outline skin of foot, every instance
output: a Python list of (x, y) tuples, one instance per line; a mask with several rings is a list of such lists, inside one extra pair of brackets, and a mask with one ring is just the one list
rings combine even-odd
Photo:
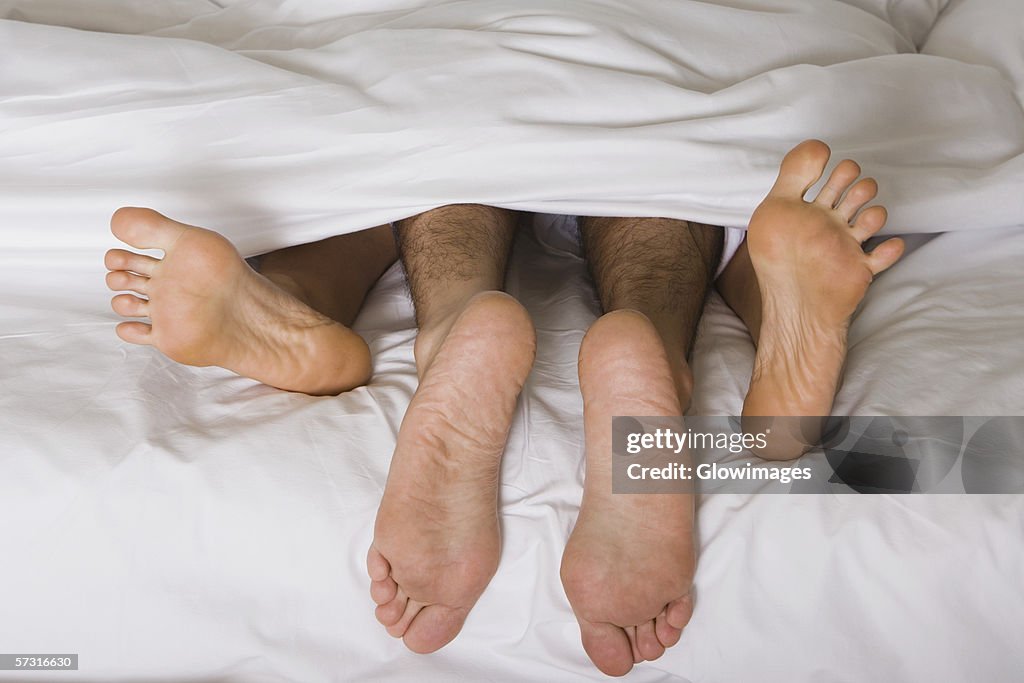
[[(857, 180), (861, 168), (851, 160), (840, 161), (814, 201), (804, 201), (804, 195), (822, 176), (831, 152), (822, 141), (807, 140), (790, 151), (782, 162), (777, 181), (751, 218), (746, 242), (762, 301), (761, 323), (753, 373), (743, 409), (744, 426), (757, 424), (756, 416), (829, 416), (846, 358), (848, 324), (874, 277), (894, 264), (904, 252), (903, 240), (890, 238), (868, 254), (860, 245), (884, 226), (888, 215), (882, 206), (863, 207), (877, 195), (877, 183), (872, 179)], [(808, 448), (806, 427), (793, 426), (775, 430), (768, 448), (756, 453), (768, 459), (793, 459)]]
[(680, 401), (666, 351), (654, 326), (645, 315), (635, 311), (621, 310), (605, 314), (590, 329), (582, 342), (579, 359), (580, 388), (583, 396), (586, 451), (586, 477), (580, 513), (565, 550), (561, 566), (561, 581), (580, 627), (582, 643), (589, 657), (603, 673), (613, 676), (625, 675), (636, 662), (656, 659), (677, 642), (692, 613), (691, 582), (695, 568), (693, 497), (686, 494), (612, 494), (612, 417), (617, 415), (680, 416)]
[(110, 229), (119, 240), (136, 249), (163, 249), (162, 260), (119, 248), (106, 252), (107, 286), (114, 291), (126, 291), (112, 298), (112, 310), (125, 317), (149, 317), (150, 324), (137, 321), (119, 323), (115, 331), (125, 342), (154, 346), (173, 361), (192, 366), (217, 366), (281, 389), (315, 395), (334, 395), (367, 383), (371, 370), (369, 349), (361, 337), (339, 323), (327, 318), (250, 268), (228, 240), (216, 232), (179, 223), (149, 209), (125, 207), (113, 214)]
[(366, 563), (378, 620), (393, 637), (401, 637), (409, 649), (420, 654), (436, 651), (454, 638), (497, 569), (500, 551), (497, 511), (500, 462), (518, 398), (535, 357), (535, 333), (527, 313), (515, 299), (501, 292), (484, 292), (471, 297), (421, 371), (421, 381), (402, 423)]

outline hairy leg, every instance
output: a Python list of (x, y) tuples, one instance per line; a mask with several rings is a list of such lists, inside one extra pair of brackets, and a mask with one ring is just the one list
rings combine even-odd
[(638, 661), (655, 659), (679, 639), (692, 611), (690, 587), (695, 565), (693, 496), (654, 494), (612, 495), (611, 422), (614, 415), (672, 416), (681, 414), (689, 401), (693, 380), (686, 361), (711, 277), (720, 256), (722, 237), (720, 229), (668, 219), (585, 219), (582, 226), (585, 249), (606, 314), (590, 328), (581, 346), (579, 364), (580, 384), (583, 395), (586, 450), (586, 478), (580, 513), (563, 556), (561, 572), (565, 591), (579, 623), (584, 647), (595, 664), (608, 675), (623, 675)]
[(511, 297), (500, 291), (516, 221), (508, 211), (478, 206), (446, 206), (399, 223), (400, 247), (420, 325), (415, 350), (420, 383), (402, 422), (367, 561), (377, 619), (414, 652), (432, 652), (453, 640), (496, 570), (500, 548), (497, 503), (499, 466), (518, 397), (534, 360), (535, 334), (526, 311)]
[(422, 377), (455, 320), (464, 309), (468, 301), (479, 293), (503, 290), (508, 257), (517, 227), (518, 217), (510, 211), (482, 205), (449, 205), (400, 221), (397, 226), (399, 248), (414, 303), (419, 330), (416, 345), (417, 368)]
[(581, 218), (581, 232), (585, 253), (604, 312), (627, 309), (639, 311), (651, 321), (662, 340), (671, 365), (683, 409), (688, 407), (693, 380), (686, 360), (689, 354), (711, 280), (721, 255), (723, 241), (721, 228), (667, 218), (586, 218)]
[[(366, 383), (371, 371), (369, 351), (363, 339), (346, 327), (371, 285), (394, 259), (394, 249), (383, 243), (381, 228), (324, 241), (332, 246), (314, 259), (298, 257), (313, 253), (302, 246), (291, 251), (290, 268), (274, 269), (275, 255), (267, 256), (272, 268), (263, 276), (250, 268), (227, 239), (214, 231), (182, 224), (147, 208), (120, 208), (110, 220), (113, 235), (136, 249), (156, 248), (165, 251), (162, 260), (117, 248), (106, 253), (107, 283), (112, 290), (134, 292), (113, 297), (113, 310), (127, 317), (148, 317), (151, 323), (125, 322), (116, 327), (119, 336), (130, 343), (152, 345), (176, 362), (197, 366), (219, 366), (279, 388), (311, 394), (336, 394)], [(330, 261), (332, 269), (351, 273), (338, 289), (320, 289), (310, 275)], [(370, 253), (359, 248), (350, 254), (346, 246), (372, 243), (379, 246)]]

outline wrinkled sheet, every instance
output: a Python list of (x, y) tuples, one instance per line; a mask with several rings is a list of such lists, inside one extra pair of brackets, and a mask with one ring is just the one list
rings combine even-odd
[[(894, 224), (907, 231), (954, 230), (911, 240), (912, 253), (874, 284), (852, 328), (850, 356), (836, 414), (1024, 414), (1024, 275), (1019, 183), (1021, 136), (1018, 26), (1013, 2), (963, 2), (679, 3), (695, 33), (662, 40), (661, 3), (591, 3), (590, 23), (578, 20), (581, 5), (489, 2), (285, 3), (136, 2), (98, 11), (67, 2), (1, 2), (0, 45), (0, 531), (0, 647), (6, 652), (78, 652), (82, 671), (65, 675), (0, 673), (0, 680), (166, 681), (603, 681), (586, 659), (556, 572), (581, 493), (583, 444), (575, 361), (579, 340), (599, 311), (580, 258), (526, 233), (516, 248), (507, 286), (534, 315), (539, 356), (520, 402), (502, 469), (502, 565), (456, 641), (435, 656), (413, 656), (375, 624), (363, 564), (399, 423), (415, 386), (413, 314), (397, 267), (383, 277), (356, 324), (375, 354), (372, 384), (339, 397), (317, 398), (279, 392), (215, 368), (186, 368), (115, 338), (101, 262), (109, 213), (120, 204), (147, 204), (226, 232), (248, 253), (373, 224), (455, 199), (588, 213), (661, 213), (741, 225), (769, 183), (780, 153), (802, 137), (821, 136), (883, 181)], [(916, 681), (1013, 680), (1024, 667), (1018, 635), (1024, 628), (1024, 501), (1010, 496), (715, 496), (699, 501), (697, 608), (679, 646), (630, 675), (634, 681)], [(695, 348), (695, 413), (735, 414), (746, 387), (754, 350), (739, 320), (713, 295)], [(801, 39), (768, 73), (765, 35)], [(468, 87), (458, 69), (487, 73), (509, 63), (501, 81)], [(445, 94), (422, 113), (409, 108), (427, 91)], [(876, 87), (892, 96), (858, 108), (858, 96)], [(365, 62), (365, 50), (388, 45), (385, 63)], [(983, 22), (990, 32), (983, 44), (962, 39)], [(736, 32), (725, 59), (704, 59)], [(818, 43), (798, 27), (829, 25)], [(908, 101), (945, 104), (910, 112)], [(605, 109), (594, 89), (618, 98)], [(949, 58), (913, 52), (959, 50)]]
[[(504, 461), (500, 491), (503, 547), (500, 569), (456, 640), (437, 655), (414, 656), (375, 623), (363, 563), (401, 417), (415, 387), (413, 316), (399, 268), (391, 269), (371, 296), (357, 326), (375, 353), (371, 385), (332, 399), (279, 392), (222, 370), (179, 367), (152, 350), (119, 343), (96, 262), (49, 270), (27, 267), (1, 270), (0, 529), (6, 542), (0, 572), (0, 642), (7, 651), (79, 652), (82, 671), (55, 679), (97, 682), (152, 680), (195, 681), (604, 681), (586, 659), (558, 577), (558, 563), (581, 496), (583, 447), (576, 360), (580, 339), (598, 311), (580, 259), (543, 248), (525, 234), (513, 257), (508, 289), (526, 304), (538, 328), (538, 360), (519, 403)], [(633, 681), (909, 681), (925, 683), (1014, 679), (1024, 665), (1018, 637), (1024, 625), (1024, 503), (1019, 496), (712, 496), (698, 504), (697, 610), (679, 645), (658, 661), (636, 667)], [(1021, 301), (1024, 230), (950, 232), (925, 243), (875, 284), (851, 331), (851, 356), (836, 408), (837, 414), (1024, 414), (1024, 356)], [(716, 295), (710, 300), (695, 353), (697, 414), (733, 414), (739, 410), (753, 358), (753, 345), (735, 317)]]
[[(222, 226), (247, 254), (363, 228), (452, 202), (476, 202), (556, 213), (667, 215), (719, 225), (745, 225), (788, 147), (809, 136), (826, 139), (839, 155), (857, 157), (879, 180), (896, 232), (931, 232), (1016, 226), (1024, 213), (1024, 113), (1021, 106), (1021, 14), (1017, 0), (905, 1), (723, 0), (719, 2), (640, 0), (378, 0), (284, 3), (268, 0), (97, 3), (1, 0), (0, 58), (0, 223), (43, 230), (66, 245), (77, 244), (119, 204), (142, 204), (179, 212), (186, 221)], [(983, 36), (969, 52), (955, 36)]]

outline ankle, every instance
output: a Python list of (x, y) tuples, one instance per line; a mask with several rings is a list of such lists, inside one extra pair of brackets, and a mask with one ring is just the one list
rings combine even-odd
[(416, 362), (418, 375), (422, 378), (455, 322), (473, 299), (483, 295), (496, 293), (501, 290), (475, 288), (450, 297), (442, 303), (436, 302), (424, 311), (422, 306), (417, 312), (420, 323), (414, 346), (414, 355)]
[(437, 353), (440, 347), (457, 318), (457, 314), (452, 313), (440, 319), (432, 319), (428, 324), (420, 325), (414, 344), (414, 357), (419, 378), (422, 379)]
[(669, 354), (673, 377), (678, 395), (681, 411), (685, 414), (691, 402), (695, 383), (691, 368), (681, 354), (681, 350), (676, 352), (666, 349)]

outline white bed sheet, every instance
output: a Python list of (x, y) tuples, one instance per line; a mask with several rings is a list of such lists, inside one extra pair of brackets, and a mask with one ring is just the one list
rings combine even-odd
[[(372, 384), (337, 398), (315, 398), (280, 392), (220, 370), (179, 367), (154, 351), (117, 341), (98, 262), (53, 268), (3, 262), (2, 352), (0, 526), (6, 545), (0, 577), (0, 641), (7, 651), (79, 652), (81, 672), (37, 677), (42, 680), (117, 681), (583, 681), (603, 678), (587, 661), (557, 575), (560, 553), (574, 520), (581, 489), (582, 437), (575, 362), (579, 340), (598, 311), (580, 259), (543, 248), (527, 234), (516, 248), (508, 289), (526, 304), (538, 327), (538, 360), (519, 405), (503, 467), (501, 493), (503, 548), (501, 567), (456, 641), (434, 656), (413, 656), (374, 622), (363, 560), (401, 416), (415, 386), (412, 312), (398, 268), (390, 270), (373, 294), (357, 326), (375, 352)], [(696, 612), (679, 645), (629, 676), (636, 681), (1012, 681), (1024, 665), (1017, 637), (1023, 627), (1024, 501), (1018, 496), (715, 496), (700, 502)], [(1024, 409), (1024, 347), (1019, 343), (1024, 230), (944, 234), (924, 244), (876, 283), (852, 330), (850, 363), (836, 411), (860, 414), (1020, 414)], [(738, 320), (713, 296), (697, 344), (695, 413), (736, 413), (754, 352)], [(30, 680), (24, 675), (0, 674), (0, 680)]]
[[(530, 310), (538, 327), (538, 359), (519, 406), (502, 471), (503, 564), (457, 640), (435, 656), (415, 656), (374, 622), (362, 563), (398, 426), (415, 385), (412, 312), (397, 268), (384, 277), (356, 325), (375, 352), (372, 384), (338, 398), (314, 398), (279, 392), (221, 370), (186, 368), (116, 339), (102, 278), (107, 216), (119, 204), (145, 203), (224, 231), (248, 253), (361, 227), (448, 200), (523, 200), (522, 208), (693, 214), (684, 217), (740, 224), (768, 183), (780, 152), (820, 117), (835, 114), (822, 133), (886, 180), (895, 225), (911, 231), (956, 230), (927, 240), (874, 285), (852, 329), (849, 365), (836, 414), (1024, 414), (1024, 292), (1021, 166), (1024, 132), (1011, 21), (992, 23), (992, 43), (964, 45), (961, 30), (992, 22), (975, 1), (817, 3), (844, 42), (821, 44), (863, 59), (823, 66), (785, 66), (766, 77), (732, 72), (710, 109), (751, 129), (726, 146), (727, 127), (695, 144), (691, 135), (720, 124), (650, 126), (634, 111), (617, 138), (608, 119), (572, 130), (580, 111), (564, 107), (529, 133), (555, 145), (516, 156), (519, 132), (495, 143), (500, 155), (559, 177), (557, 201), (544, 174), (451, 189), (452, 168), (424, 182), (422, 161), (439, 159), (427, 144), (415, 173), (397, 163), (354, 188), (324, 171), (381, 141), (344, 136), (332, 107), (346, 84), (314, 76), (318, 36), (332, 46), (338, 30), (326, 3), (198, 2), (109, 3), (107, 12), (83, 11), (82, 2), (0, 2), (0, 45), (0, 222), (0, 538), (0, 647), (7, 652), (79, 652), (82, 670), (74, 674), (2, 674), (0, 680), (160, 681), (575, 681), (603, 679), (586, 659), (557, 577), (559, 557), (580, 500), (583, 452), (575, 360), (580, 338), (598, 312), (582, 264), (575, 255), (543, 248), (528, 234), (517, 248), (508, 287)], [(1018, 635), (1024, 626), (1024, 503), (1019, 496), (840, 497), (710, 496), (700, 502), (697, 609), (680, 645), (630, 674), (634, 681), (1013, 681), (1024, 668)], [(740, 322), (712, 296), (695, 351), (695, 413), (736, 414), (754, 355)], [(898, 105), (865, 113), (829, 102), (798, 105), (771, 94), (811, 84), (827, 89), (846, 75), (870, 89), (872, 64), (950, 105), (909, 120)], [(645, 194), (585, 173), (621, 153), (638, 162), (652, 152)], [(785, 23), (796, 0), (687, 4), (710, 14), (771, 6)], [(894, 146), (870, 144), (863, 133), (882, 115)], [(415, 192), (401, 205), (375, 185), (401, 186), (417, 179)], [(304, 133), (286, 143), (258, 133), (288, 124)], [(634, 142), (587, 157), (594, 138)], [(349, 20), (384, 4), (351, 2), (342, 13)], [(388, 150), (397, 157), (419, 139), (415, 130)], [(476, 142), (460, 149), (474, 164), (487, 162)], [(231, 118), (253, 103), (271, 104), (259, 116)], [(967, 62), (908, 54), (920, 46)], [(425, 3), (391, 0), (396, 17)], [(686, 157), (721, 160), (710, 167), (672, 161)], [(709, 72), (669, 73), (693, 85)], [(569, 67), (552, 82), (565, 83), (580, 71)], [(1013, 5), (988, 5), (1011, 18)]]

